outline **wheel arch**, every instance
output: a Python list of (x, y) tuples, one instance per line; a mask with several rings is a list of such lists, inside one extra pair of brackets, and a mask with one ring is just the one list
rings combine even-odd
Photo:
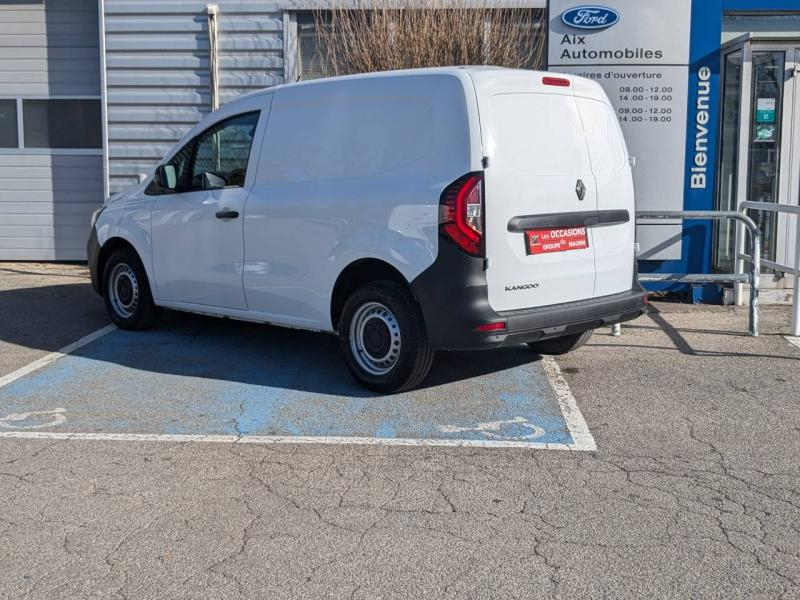
[[(98, 256), (96, 271), (98, 275), (99, 289), (97, 290), (100, 295), (104, 296), (105, 291), (103, 287), (103, 280), (106, 264), (111, 255), (117, 250), (123, 248), (128, 248), (134, 251), (144, 266), (144, 263), (141, 254), (131, 242), (122, 237), (116, 236), (107, 239), (100, 249)], [(147, 273), (146, 267), (144, 272)]]
[(370, 282), (384, 280), (394, 281), (406, 287), (413, 297), (413, 291), (409, 282), (399, 270), (384, 260), (373, 258), (362, 258), (347, 265), (340, 273), (335, 282), (331, 296), (330, 311), (331, 322), (333, 330), (337, 329), (341, 314), (348, 297), (358, 288)]

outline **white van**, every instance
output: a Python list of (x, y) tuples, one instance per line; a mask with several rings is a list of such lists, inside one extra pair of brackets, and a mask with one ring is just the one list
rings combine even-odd
[(527, 343), (535, 352), (560, 354), (583, 344), (597, 327), (633, 319), (646, 311), (646, 295), (636, 281), (634, 263), (634, 194), (627, 152), (615, 114), (599, 84), (568, 75), (486, 67), (456, 67), (367, 74), (280, 86), (242, 97), (204, 118), (170, 152), (147, 181), (111, 199), (95, 216), (88, 249), (93, 285), (103, 297), (113, 322), (126, 329), (153, 327), (161, 307), (307, 329), (338, 333), (348, 368), (364, 386), (382, 393), (416, 387), (429, 372), (436, 349), (481, 349)]

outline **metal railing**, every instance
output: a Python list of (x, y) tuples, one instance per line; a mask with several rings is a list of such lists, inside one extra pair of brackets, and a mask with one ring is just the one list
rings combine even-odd
[[(750, 283), (750, 300), (748, 329), (751, 336), (758, 336), (759, 326), (758, 297), (761, 260), (760, 253), (761, 248), (760, 231), (757, 225), (749, 216), (739, 211), (641, 211), (636, 213), (637, 220), (663, 220), (668, 219), (693, 220), (725, 220), (729, 219), (737, 221), (737, 255), (749, 260), (751, 266), (750, 273), (745, 275), (743, 265), (737, 264), (733, 274), (724, 274), (640, 273), (638, 277), (639, 281), (693, 283), (734, 283), (739, 289), (739, 300), (741, 300), (741, 286), (745, 283)], [(752, 255), (744, 255), (745, 236), (739, 234), (745, 227), (750, 236)]]
[[(745, 261), (759, 262), (758, 267), (762, 266), (780, 272), (792, 274), (794, 278), (793, 287), (793, 296), (791, 336), (800, 336), (800, 239), (800, 219), (796, 218), (795, 238), (794, 267), (785, 265), (763, 258), (745, 254), (744, 249), (744, 238), (738, 225), (736, 229), (736, 252), (735, 273), (743, 273)], [(800, 211), (800, 207), (771, 203), (751, 201), (746, 201), (739, 204), (740, 214), (744, 215), (746, 210), (753, 210), (789, 214), (800, 218)], [(742, 283), (735, 283), (734, 302), (738, 305), (742, 305)]]

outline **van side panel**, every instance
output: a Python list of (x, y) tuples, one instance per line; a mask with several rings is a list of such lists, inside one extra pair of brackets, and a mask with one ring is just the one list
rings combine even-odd
[(277, 323), (330, 330), (330, 298), (337, 277), (346, 266), (360, 258), (377, 258), (389, 263), (411, 281), (435, 261), (438, 245), (438, 207), (440, 193), (447, 184), (472, 169), (480, 154), (474, 143), (467, 93), (474, 99), (467, 75), (429, 74), (416, 76), (355, 78), (279, 88), (273, 102), (253, 191), (247, 202), (244, 215), (245, 254), (244, 283), (249, 309)]
[[(140, 195), (127, 201), (109, 203), (98, 217), (93, 229), (96, 233), (99, 249), (112, 238), (120, 238), (128, 242), (135, 249), (141, 260), (149, 281), (154, 298), (158, 303), (158, 291), (155, 280), (152, 263), (151, 210), (152, 202), (151, 197)], [(102, 278), (104, 273), (97, 273), (98, 283)], [(143, 189), (144, 185), (140, 184), (136, 189)]]

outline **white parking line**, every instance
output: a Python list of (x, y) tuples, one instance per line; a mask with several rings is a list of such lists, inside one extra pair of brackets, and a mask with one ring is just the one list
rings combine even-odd
[(596, 443), (569, 387), (555, 359), (550, 356), (542, 356), (542, 364), (550, 384), (556, 394), (564, 420), (574, 442), (569, 445), (569, 449), (580, 451), (597, 451)]
[(14, 432), (0, 432), (0, 438), (57, 440), (110, 441), (141, 442), (191, 442), (253, 444), (312, 444), (345, 445), (402, 446), (425, 446), (538, 449), (557, 450), (587, 450), (587, 448), (579, 448), (571, 444), (523, 442), (519, 441), (484, 440), (390, 438), (356, 437), (290, 436), (242, 436), (228, 435), (152, 434), (94, 433)]
[(799, 349), (800, 349), (800, 337), (791, 336), (787, 335), (782, 336), (791, 344)]
[(0, 377), (0, 388), (1, 388), (24, 376), (52, 363), (62, 357), (75, 351), (107, 334), (116, 329), (115, 325), (111, 324), (85, 336), (55, 352), (50, 353), (39, 359), (4, 376)]

